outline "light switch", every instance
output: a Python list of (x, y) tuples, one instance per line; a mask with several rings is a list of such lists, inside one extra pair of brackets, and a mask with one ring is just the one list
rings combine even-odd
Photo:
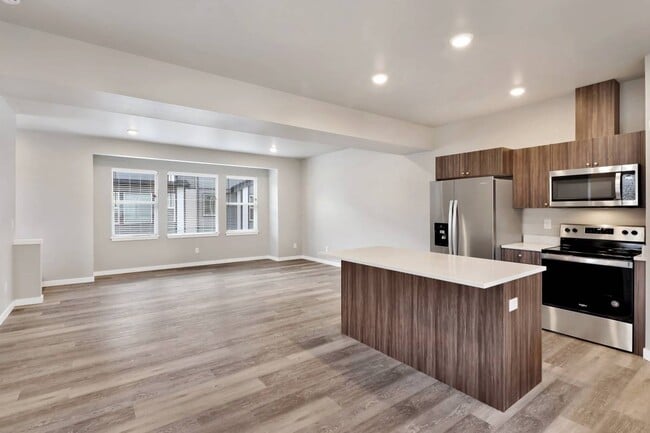
[(518, 298), (517, 297), (509, 299), (509, 312), (512, 312), (518, 309)]
[(544, 219), (544, 229), (549, 230), (552, 228), (552, 223), (551, 219)]

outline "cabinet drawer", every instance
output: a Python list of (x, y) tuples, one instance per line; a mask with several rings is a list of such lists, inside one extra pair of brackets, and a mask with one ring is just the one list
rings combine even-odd
[(541, 265), (541, 253), (536, 251), (530, 251), (514, 249), (505, 248), (501, 248), (501, 260), (505, 261), (528, 264), (537, 265)]

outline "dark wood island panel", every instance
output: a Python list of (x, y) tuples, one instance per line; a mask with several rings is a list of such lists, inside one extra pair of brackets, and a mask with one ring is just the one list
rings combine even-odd
[[(497, 409), (504, 411), (541, 382), (541, 273), (485, 289), (461, 285), (365, 265), (342, 261), (341, 307), (342, 319), (342, 333), (419, 370)], [(509, 312), (509, 299), (518, 297), (518, 309)]]

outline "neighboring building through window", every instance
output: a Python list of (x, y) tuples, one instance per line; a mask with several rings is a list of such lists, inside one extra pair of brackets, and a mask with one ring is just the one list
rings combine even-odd
[(158, 203), (157, 194), (157, 173), (153, 171), (122, 169), (112, 169), (112, 239), (116, 240), (135, 239), (149, 239), (157, 237), (158, 231), (157, 207)]
[(218, 233), (217, 214), (217, 198), (216, 194), (218, 179), (216, 175), (169, 172), (167, 185), (168, 193), (168, 236), (190, 236), (213, 235)]
[(257, 213), (257, 178), (227, 176), (226, 197), (227, 234), (234, 234), (257, 233), (258, 228)]

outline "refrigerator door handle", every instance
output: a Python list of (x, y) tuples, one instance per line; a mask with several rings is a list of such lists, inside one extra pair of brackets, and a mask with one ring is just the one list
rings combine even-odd
[(448, 208), (448, 236), (449, 254), (454, 254), (454, 248), (453, 241), (454, 237), (453, 232), (454, 228), (453, 219), (453, 215), (454, 200), (450, 200)]
[(453, 235), (452, 239), (453, 247), (453, 254), (458, 256), (458, 204), (458, 200), (453, 200), (453, 214), (452, 218), (453, 224)]

